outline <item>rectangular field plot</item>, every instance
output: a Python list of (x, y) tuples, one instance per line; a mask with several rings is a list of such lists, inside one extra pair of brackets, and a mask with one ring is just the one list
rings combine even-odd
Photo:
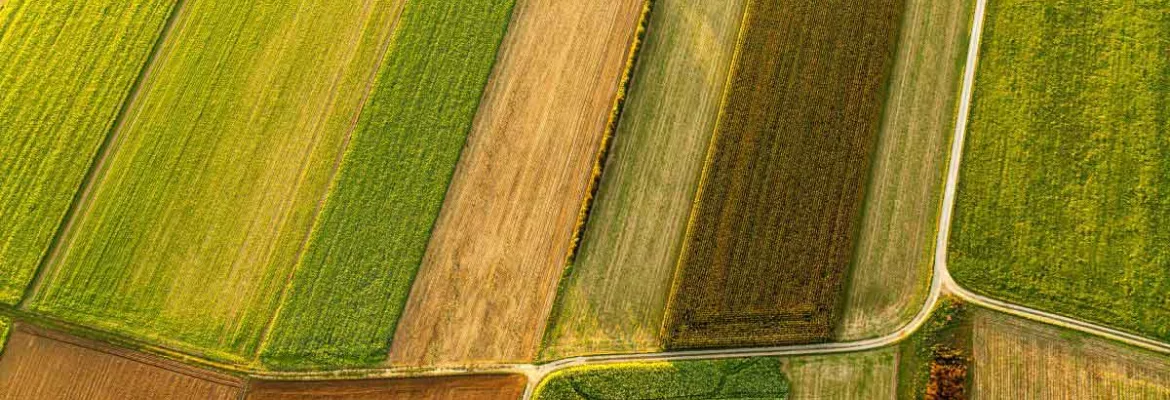
[(367, 400), (519, 400), (524, 391), (527, 381), (527, 377), (520, 375), (463, 375), (465, 376), (338, 381), (290, 382), (286, 381), (252, 381), (246, 399), (251, 400), (321, 400), (332, 399)]
[(474, 125), (464, 148), (391, 347), (390, 361), (397, 365), (449, 365), (528, 361), (535, 357), (564, 266), (575, 225), (642, 14), (645, 0), (580, 1), (534, 0), (518, 2)]
[(136, 101), (130, 106), (99, 172), (95, 190), (83, 200), (71, 230), (66, 231), (60, 256), (52, 258), (31, 309), (59, 318), (221, 360), (238, 361), (251, 358), (278, 301), (347, 138), (353, 128), (401, 7), (398, 0), (368, 0), (357, 2), (207, 0), (184, 2)]
[(1000, 314), (985, 311), (976, 313), (974, 319), (974, 394), (976, 399), (1165, 399), (1170, 398), (1170, 358), (1129, 347), (1111, 341), (1069, 332), (1058, 328)]
[(667, 318), (667, 348), (684, 348), (814, 342), (830, 339), (838, 314), (842, 288), (852, 257), (855, 235), (880, 118), (884, 93), (903, 7), (901, 0), (868, 1), (845, 0), (758, 1), (751, 4), (728, 95), (711, 147), (681, 259)]
[(41, 399), (145, 400), (164, 399), (192, 399), (231, 400), (238, 399), (244, 383), (233, 377), (197, 369), (174, 362), (126, 350), (122, 350), (87, 340), (26, 326), (18, 325), (12, 333), (8, 345), (0, 357), (0, 399), (10, 400)]
[(706, 149), (712, 134), (742, 19), (745, 0), (717, 1), (657, 0), (653, 8), (627, 98), (578, 254), (565, 281), (551, 321), (542, 358), (551, 359), (574, 355), (655, 350), (661, 346), (659, 334), (671, 282)]
[(333, 367), (376, 364), (386, 359), (389, 343), (422, 257), (450, 179), (464, 144), (509, 21), (513, 4), (511, 0), (411, 0), (405, 6), (394, 42), (327, 201), (318, 220), (262, 354), (263, 362), (280, 367)]
[(789, 381), (782, 370), (780, 359), (774, 358), (753, 358), (710, 361), (691, 361), (619, 364), (571, 368), (553, 373), (543, 380), (536, 389), (533, 398), (539, 400), (637, 399), (644, 400), (687, 399), (765, 399), (780, 400), (787, 399), (791, 390)]
[(910, 321), (920, 309), (929, 293), (939, 209), (949, 147), (953, 132), (975, 0), (907, 0), (896, 55), (890, 79), (882, 126), (876, 143), (873, 169), (860, 224), (855, 255), (848, 285), (848, 294), (836, 335), (838, 340), (853, 340), (879, 336), (896, 331)]
[(851, 354), (784, 358), (783, 370), (791, 381), (791, 400), (810, 400), (821, 399), (850, 400), (893, 399), (897, 398), (898, 369), (898, 347), (888, 347), (883, 349)]
[(1170, 340), (1170, 161), (1170, 54), (1169, 1), (1084, 1), (1042, 2), (1023, 0), (996, 0), (988, 8), (967, 140), (963, 158), (949, 254), (949, 269), (959, 284), (976, 292), (1023, 305), (1107, 325), (1163, 340)]
[(92, 162), (130, 92), (173, 8), (175, 0), (86, 0), (2, 0), (0, 4), (0, 87), (0, 222), (0, 303), (14, 305), (19, 302), (52, 240)]

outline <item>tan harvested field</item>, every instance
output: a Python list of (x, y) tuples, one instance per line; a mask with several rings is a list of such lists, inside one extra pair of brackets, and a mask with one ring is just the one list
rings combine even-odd
[(442, 365), (533, 360), (566, 260), (571, 238), (644, 5), (642, 0), (587, 2), (559, 0), (525, 0), (518, 3), (473, 128), (462, 155), (391, 348), (390, 362), (400, 365)]
[(788, 400), (804, 400), (823, 399), (846, 400), (896, 399), (898, 371), (898, 347), (888, 347), (883, 349), (866, 352), (836, 355), (800, 357), (785, 359), (783, 368), (792, 383), (792, 393)]
[(625, 105), (580, 249), (557, 305), (541, 357), (548, 359), (584, 354), (649, 351), (661, 348), (659, 334), (670, 284), (706, 149), (712, 134), (741, 22), (746, 0), (699, 2), (691, 0), (658, 0), (654, 6)]
[(367, 380), (299, 382), (287, 381), (254, 381), (249, 384), (247, 400), (308, 400), (312, 399), (385, 400), (517, 400), (523, 394), (527, 380), (523, 375), (472, 375), (464, 376)]
[(978, 399), (1170, 399), (1170, 358), (1158, 355), (1098, 338), (1085, 336), (1055, 327), (987, 311), (980, 311), (974, 315), (974, 377), (973, 398)]
[(929, 290), (939, 204), (950, 140), (953, 131), (974, 1), (907, 0), (881, 129), (878, 138), (870, 184), (868, 191), (849, 285), (848, 296), (838, 330), (839, 340), (852, 340), (883, 335), (894, 331), (910, 321), (921, 307)]
[(25, 325), (16, 325), (0, 360), (0, 399), (24, 400), (31, 399), (90, 399), (94, 400), (167, 399), (237, 399), (244, 384), (237, 378), (194, 368), (175, 362)]

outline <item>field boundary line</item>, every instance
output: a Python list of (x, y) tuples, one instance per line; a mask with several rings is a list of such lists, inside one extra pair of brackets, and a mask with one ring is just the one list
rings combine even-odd
[(549, 313), (545, 321), (536, 359), (540, 359), (544, 349), (548, 347), (554, 330), (558, 324), (560, 315), (563, 311), (562, 302), (568, 281), (572, 277), (578, 255), (588, 227), (588, 223), (594, 209), (605, 171), (605, 165), (611, 153), (611, 148), (623, 115), (632, 80), (638, 66), (638, 60), (644, 47), (645, 35), (649, 28), (652, 10), (656, 0), (643, 0), (643, 8), (636, 31), (630, 45), (624, 70), (612, 103), (611, 111), (593, 165), (591, 174), (572, 234), (565, 264), (559, 278), (556, 292)]
[(277, 300), (277, 306), (268, 321), (258, 340), (255, 352), (252, 357), (253, 361), (258, 362), (261, 354), (267, 343), (276, 321), (283, 310), (286, 298), (297, 273), (301, 268), (301, 261), (310, 244), (313, 235), (319, 228), (321, 212), (335, 191), (337, 178), (346, 157), (349, 153), (350, 145), (355, 132), (358, 128), (365, 109), (369, 103), (371, 95), (378, 83), (381, 71), (385, 65), (389, 50), (396, 40), (400, 22), (406, 5), (412, 0), (399, 0), (394, 21), (389, 34), (379, 50), (378, 60), (369, 77), (359, 106), (354, 115), (341, 145), (341, 149), (335, 157), (328, 179), (328, 186), (312, 212), (311, 223), (302, 240), (293, 259), (294, 264), (287, 276)]
[(178, 22), (187, 12), (187, 0), (176, 0), (152, 46), (151, 51), (142, 65), (139, 73), (126, 95), (107, 133), (98, 148), (90, 165), (59, 224), (34, 273), (33, 279), (26, 288), (22, 298), (16, 307), (22, 309), (27, 309), (31, 301), (42, 289), (45, 275), (53, 272), (56, 263), (72, 238), (75, 223), (85, 216), (95, 188), (105, 175), (108, 160), (117, 150), (121, 141), (121, 135), (142, 93), (148, 90), (152, 82), (151, 78), (159, 64), (159, 60), (165, 58), (170, 52), (164, 52)]
[(669, 322), (672, 317), (671, 305), (675, 302), (680, 283), (678, 279), (682, 268), (686, 260), (686, 253), (689, 248), (688, 241), (693, 235), (695, 220), (702, 195), (709, 179), (710, 169), (719, 137), (721, 123), (724, 117), (733, 81), (739, 69), (738, 66), (744, 43), (748, 26), (748, 22), (756, 4), (757, 0), (746, 0), (740, 22), (732, 57), (728, 66), (728, 71), (715, 119), (701, 168), (700, 177), (691, 201), (691, 205), (677, 256), (675, 260), (675, 265), (659, 331), (659, 342), (661, 348), (665, 348)]

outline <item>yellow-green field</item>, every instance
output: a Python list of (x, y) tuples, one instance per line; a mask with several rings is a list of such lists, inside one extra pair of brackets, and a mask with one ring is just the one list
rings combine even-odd
[(741, 22), (745, 0), (699, 2), (688, 0), (658, 0), (654, 4), (638, 63), (631, 79), (631, 86), (579, 252), (566, 277), (546, 336), (542, 357), (550, 359), (583, 354), (648, 351), (660, 348), (658, 335), (686, 221), (698, 181), (702, 161), (713, 129)]
[(305, 0), (275, 3), (266, 1), (213, 0), (185, 2), (135, 102), (131, 103), (99, 171), (92, 193), (84, 197), (71, 229), (66, 231), (60, 254), (51, 259), (31, 309), (81, 324), (220, 359), (238, 360), (253, 355), (262, 331), (270, 320), (326, 188), (373, 79), (401, 5), (399, 0), (368, 0), (357, 3), (322, 3)]
[(37, 269), (89, 168), (154, 47), (156, 40), (172, 11), (175, 0), (5, 0), (0, 2), (0, 88), (0, 222), (0, 304), (14, 305), (19, 302)]

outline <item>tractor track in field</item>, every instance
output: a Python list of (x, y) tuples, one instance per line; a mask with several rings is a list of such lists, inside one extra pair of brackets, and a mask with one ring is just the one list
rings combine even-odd
[[(659, 362), (737, 358), (837, 354), (877, 349), (897, 343), (909, 337), (925, 323), (943, 295), (950, 295), (972, 304), (1012, 315), (1101, 337), (1164, 354), (1170, 354), (1170, 344), (1084, 321), (998, 300), (971, 292), (957, 285), (950, 275), (946, 265), (947, 249), (959, 176), (959, 169), (970, 109), (987, 0), (977, 0), (962, 84), (958, 118), (955, 127), (935, 248), (935, 257), (929, 296), (913, 319), (899, 330), (881, 337), (854, 341), (766, 347), (673, 351), (662, 352), (572, 357), (543, 364), (502, 364), (452, 368), (364, 368), (327, 371), (276, 372), (223, 364), (187, 356), (187, 362), (225, 370), (257, 379), (280, 380), (315, 380), (357, 378), (385, 378), (503, 373), (520, 374), (529, 378), (523, 400), (531, 399), (538, 384), (551, 374), (573, 367), (633, 362)], [(142, 346), (152, 352), (174, 353), (164, 349)], [(95, 165), (101, 164), (104, 154), (95, 161)], [(134, 91), (127, 102), (133, 102)], [(91, 185), (86, 182), (86, 194)], [(143, 78), (149, 74), (149, 67)]]

